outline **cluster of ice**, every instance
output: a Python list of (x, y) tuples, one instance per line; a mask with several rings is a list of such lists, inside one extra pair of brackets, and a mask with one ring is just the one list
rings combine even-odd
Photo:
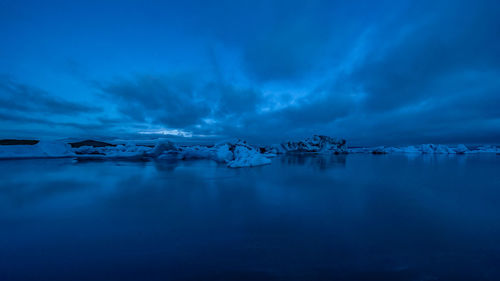
[(167, 140), (158, 140), (153, 147), (137, 145), (134, 143), (129, 143), (125, 145), (108, 146), (102, 147), (84, 146), (74, 149), (79, 158), (154, 158), (168, 160), (210, 159), (222, 163), (226, 163), (228, 167), (234, 168), (241, 167), (249, 167), (263, 165), (271, 163), (271, 159), (268, 159), (269, 154), (262, 153), (242, 140), (237, 139), (219, 143), (214, 146), (203, 146), (199, 145), (193, 146), (178, 146)]
[(54, 158), (69, 157), (76, 156), (70, 145), (66, 143), (58, 141), (47, 141), (43, 140), (33, 145), (0, 145), (0, 159), (13, 158)]
[(179, 146), (166, 139), (159, 139), (152, 143), (145, 144), (131, 141), (120, 144), (113, 144), (88, 140), (82, 142), (69, 144), (61, 141), (40, 141), (35, 144), (0, 145), (0, 159), (23, 158), (41, 158), (74, 157), (81, 159), (122, 159), (141, 159), (145, 158), (187, 160), (192, 159), (208, 159), (223, 163), (232, 168), (257, 166), (271, 163), (270, 158), (275, 157), (279, 154), (290, 153), (368, 153), (377, 154), (400, 153), (433, 154), (461, 154), (484, 153), (500, 153), (499, 146), (486, 146), (468, 147), (464, 145), (451, 146), (430, 144), (424, 144), (415, 146), (395, 147), (382, 146), (369, 148), (347, 148), (345, 139), (338, 139), (325, 136), (316, 135), (311, 138), (298, 141), (290, 141), (275, 145), (255, 147), (250, 145), (245, 141), (238, 139), (220, 142), (215, 145), (207, 146), (198, 145), (192, 146)]
[(477, 153), (495, 153), (500, 154), (500, 148), (496, 146), (490, 145), (482, 145), (470, 150), (468, 150), (465, 152), (464, 153), (472, 154)]
[(476, 148), (470, 149), (462, 144), (455, 146), (440, 145), (430, 144), (421, 144), (423, 145), (400, 147), (392, 147), (382, 146), (370, 148), (351, 148), (347, 151), (350, 153), (366, 153), (379, 154), (402, 153), (432, 154), (462, 154), (485, 153), (500, 153), (500, 151), (497, 147), (493, 146), (480, 146)]
[(272, 156), (271, 154), (261, 153), (261, 151), (247, 144), (246, 141), (236, 139), (218, 143), (214, 146), (198, 146), (182, 147), (179, 152), (180, 158), (183, 159), (210, 159), (222, 163), (226, 163), (228, 167), (234, 168), (243, 167), (250, 167), (263, 165), (272, 163), (268, 157)]
[(347, 147), (346, 140), (344, 139), (331, 138), (331, 137), (319, 135), (315, 135), (311, 138), (307, 138), (303, 140), (295, 141), (288, 141), (281, 144), (281, 147), (284, 152), (313, 153), (347, 153)]
[(76, 153), (78, 158), (96, 159), (103, 158), (139, 158), (148, 157), (153, 148), (134, 144), (136, 143), (127, 143), (123, 145), (109, 146), (98, 147), (90, 146), (82, 146), (78, 148), (74, 148), (75, 153)]

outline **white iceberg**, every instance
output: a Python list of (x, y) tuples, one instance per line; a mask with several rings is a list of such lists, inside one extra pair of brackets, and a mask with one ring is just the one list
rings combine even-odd
[(259, 152), (254, 149), (251, 149), (245, 146), (237, 145), (233, 151), (233, 160), (227, 162), (227, 166), (232, 168), (245, 167), (250, 167), (263, 165), (270, 164), (271, 160)]
[(13, 158), (56, 158), (69, 157), (76, 156), (69, 144), (59, 141), (54, 141), (42, 140), (37, 143), (32, 145), (0, 145), (0, 159)]
[(215, 149), (214, 160), (218, 162), (224, 162), (228, 163), (234, 159), (234, 155), (233, 153), (235, 145), (236, 144), (220, 144), (215, 147)]
[(74, 148), (77, 158), (82, 159), (95, 159), (118, 158), (138, 158), (149, 157), (153, 148), (140, 145), (136, 145), (135, 143), (129, 142), (125, 144), (104, 146), (95, 147), (93, 146), (83, 146), (76, 148)]
[(247, 144), (246, 141), (238, 139), (234, 140), (218, 143), (215, 147), (214, 161), (223, 162), (227, 163), (227, 166), (231, 168), (248, 167), (258, 166), (263, 165), (270, 164), (271, 160), (255, 148)]

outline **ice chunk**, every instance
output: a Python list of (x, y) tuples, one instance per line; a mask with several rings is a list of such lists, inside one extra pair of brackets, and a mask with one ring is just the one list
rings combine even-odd
[(463, 154), (469, 151), (469, 150), (465, 145), (461, 144), (460, 144), (454, 149), (455, 151), (455, 153), (459, 154)]
[(249, 147), (240, 145), (236, 145), (233, 151), (233, 156), (234, 160), (228, 162), (228, 167), (234, 168), (243, 167), (249, 167), (270, 164), (272, 161), (254, 149), (250, 149)]
[(33, 145), (0, 145), (0, 158), (51, 158), (70, 157), (75, 155), (69, 144), (59, 141), (52, 141), (42, 140), (37, 143)]
[(214, 151), (215, 153), (213, 146), (212, 148), (205, 146), (200, 146), (197, 145), (193, 146), (181, 147), (181, 159), (213, 159), (214, 157)]
[(263, 165), (271, 163), (271, 160), (269, 159), (257, 149), (247, 144), (247, 142), (243, 140), (237, 139), (231, 139), (233, 140), (224, 141), (217, 144), (214, 149), (214, 160), (218, 162), (223, 162), (227, 163), (227, 166), (232, 168), (243, 167), (249, 167)]
[(288, 141), (281, 144), (282, 148), (287, 152), (295, 152), (318, 153), (347, 153), (347, 147), (345, 139), (338, 139), (320, 135), (314, 135), (313, 137), (298, 141)]
[(218, 145), (216, 148), (215, 152), (215, 156), (214, 160), (220, 162), (226, 162), (226, 163), (233, 160), (234, 158), (233, 152), (231, 149), (235, 150), (234, 149), (234, 148), (227, 144), (222, 144), (224, 145)]
[(178, 152), (179, 150), (177, 146), (172, 142), (168, 140), (164, 139), (158, 139), (154, 147), (151, 151), (148, 152), (148, 155), (153, 157), (157, 157), (164, 153), (169, 154), (173, 152)]

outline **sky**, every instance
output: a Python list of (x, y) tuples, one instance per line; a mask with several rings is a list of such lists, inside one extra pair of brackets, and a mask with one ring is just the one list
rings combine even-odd
[(44, 1), (0, 0), (0, 138), (139, 138), (168, 137), (179, 141), (210, 140), (237, 137), (253, 142), (270, 143), (319, 134), (345, 138), (353, 145), (441, 143), (500, 143), (500, 2), (484, 0), (383, 1), (270, 1), (196, 1), (192, 0), (176, 1)]

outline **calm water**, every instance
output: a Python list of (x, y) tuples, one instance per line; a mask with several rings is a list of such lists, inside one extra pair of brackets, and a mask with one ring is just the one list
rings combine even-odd
[(230, 169), (209, 161), (167, 162), (76, 162), (69, 159), (0, 161), (0, 280), (314, 280), (500, 280), (500, 155), (453, 156), (349, 155), (326, 157), (287, 157), (274, 159), (272, 165), (254, 168)]

